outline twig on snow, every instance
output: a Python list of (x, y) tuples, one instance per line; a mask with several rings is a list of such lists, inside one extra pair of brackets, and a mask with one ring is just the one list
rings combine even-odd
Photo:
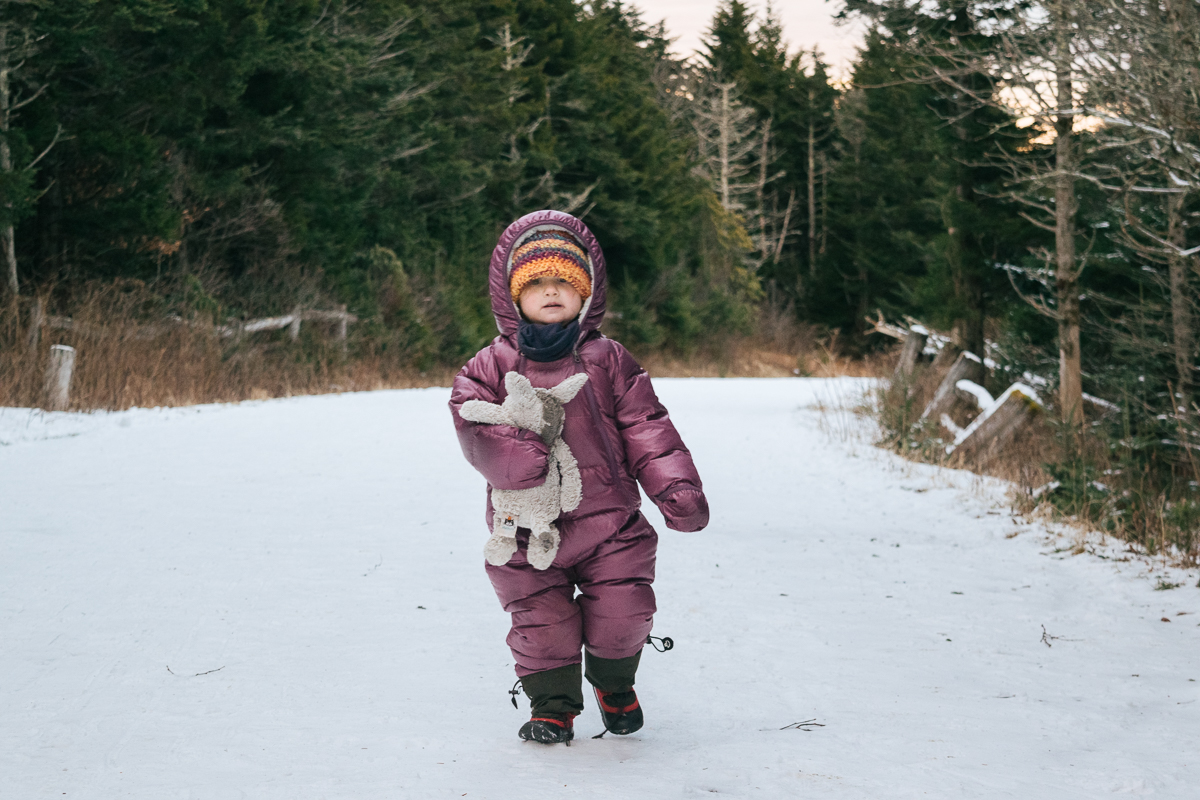
[(789, 724), (780, 729), (781, 730), (795, 729), (807, 731), (811, 731), (815, 728), (820, 727), (825, 727), (824, 724), (816, 722), (815, 718), (808, 720)]
[(1082, 639), (1062, 637), (1048, 634), (1043, 624), (1042, 627), (1042, 635), (1041, 642), (1047, 645), (1047, 647), (1051, 647), (1051, 641), (1059, 641), (1074, 642), (1085, 641)]
[(225, 666), (211, 670), (194, 674), (190, 676), (181, 675), (172, 671), (168, 664), (166, 668), (169, 673), (178, 677), (197, 677), (217, 672), (223, 670)]

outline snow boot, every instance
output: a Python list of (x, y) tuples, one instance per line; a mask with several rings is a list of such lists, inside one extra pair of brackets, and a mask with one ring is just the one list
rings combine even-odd
[(623, 692), (605, 692), (594, 686), (595, 693), (606, 731), (615, 735), (627, 735), (642, 728), (644, 719), (636, 693), (632, 688)]
[(641, 654), (640, 650), (636, 655), (620, 659), (607, 659), (598, 657), (589, 652), (585, 652), (586, 678), (593, 686), (606, 732), (623, 735), (635, 732), (643, 726), (643, 713), (633, 686)]
[(565, 719), (548, 716), (540, 717), (534, 716), (519, 729), (519, 736), (522, 740), (538, 742), (548, 744), (564, 743), (568, 744), (574, 739), (573, 722), (574, 715), (567, 715)]
[(568, 743), (574, 738), (573, 720), (583, 709), (582, 677), (580, 663), (523, 676), (518, 682), (531, 700), (531, 719), (520, 728), (519, 735), (522, 740), (546, 743)]

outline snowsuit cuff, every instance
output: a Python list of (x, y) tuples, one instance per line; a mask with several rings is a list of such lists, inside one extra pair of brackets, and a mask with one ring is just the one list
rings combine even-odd
[(668, 527), (679, 532), (696, 532), (707, 526), (710, 516), (707, 500), (702, 490), (688, 484), (680, 484), (653, 498), (663, 516)]

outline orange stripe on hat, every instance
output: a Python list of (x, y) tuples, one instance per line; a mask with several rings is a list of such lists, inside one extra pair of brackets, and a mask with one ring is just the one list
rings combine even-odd
[(510, 290), (514, 302), (518, 301), (521, 293), (532, 280), (545, 277), (560, 278), (567, 281), (586, 300), (591, 294), (590, 261), (580, 244), (564, 232), (552, 231), (539, 231), (517, 247), (513, 254), (510, 276)]

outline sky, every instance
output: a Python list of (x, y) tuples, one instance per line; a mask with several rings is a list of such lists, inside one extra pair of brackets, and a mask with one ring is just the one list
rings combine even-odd
[[(774, 5), (784, 24), (784, 35), (790, 50), (820, 48), (833, 68), (834, 77), (844, 78), (855, 55), (855, 49), (861, 41), (861, 31), (854, 26), (836, 26), (833, 17), (841, 5), (837, 0), (775, 0)], [(652, 24), (665, 19), (670, 37), (677, 38), (674, 49), (681, 55), (689, 54), (700, 47), (701, 38), (711, 21), (720, 0), (634, 0), (631, 4), (642, 9), (644, 20)], [(766, 0), (750, 0), (749, 5), (760, 14), (766, 7)]]

